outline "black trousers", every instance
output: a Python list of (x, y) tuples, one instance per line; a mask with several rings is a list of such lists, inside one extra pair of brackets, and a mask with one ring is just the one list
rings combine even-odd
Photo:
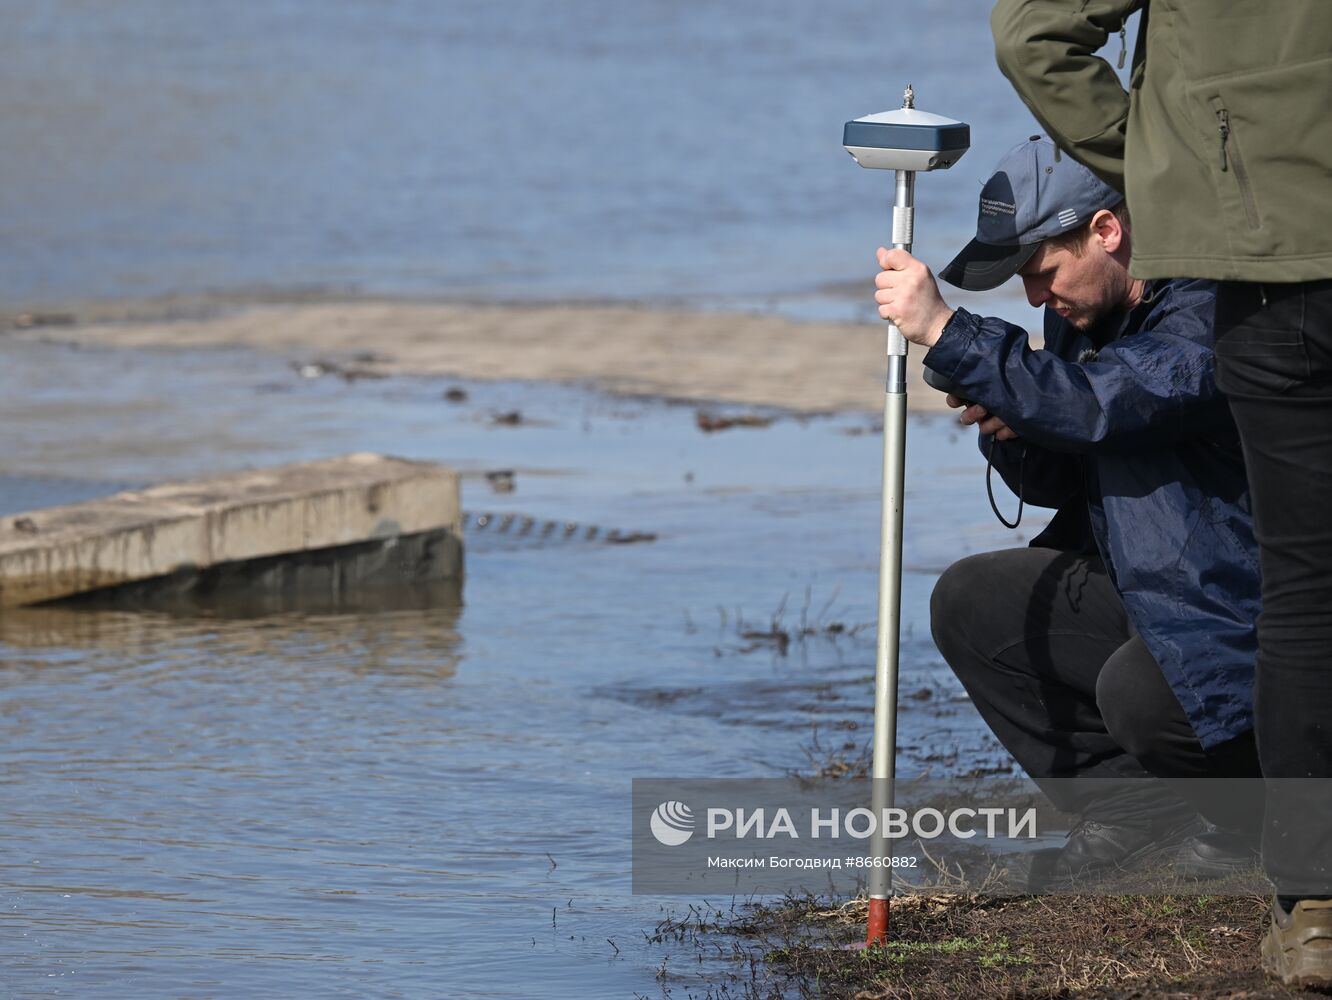
[[(1220, 794), (1207, 783), (1177, 779), (1259, 776), (1252, 735), (1205, 751), (1151, 653), (1134, 633), (1121, 600), (1099, 560), (1053, 549), (1022, 548), (971, 556), (953, 565), (942, 575), (932, 595), (931, 618), (934, 641), (998, 739), (1059, 808), (1105, 822), (1163, 829), (1187, 820), (1197, 811), (1223, 827), (1257, 831), (1255, 803)], [(1086, 780), (1049, 782), (1048, 778)]]
[(1223, 283), (1219, 288), (1216, 321), (1218, 381), (1229, 400), (1243, 443), (1261, 559), (1263, 609), (1258, 620), (1259, 650), (1255, 698), (1257, 743), (1264, 777), (1269, 779), (1267, 820), (1263, 837), (1264, 863), (1279, 892), (1332, 895), (1332, 781), (1295, 783), (1292, 779), (1332, 779), (1332, 280), (1298, 284)]

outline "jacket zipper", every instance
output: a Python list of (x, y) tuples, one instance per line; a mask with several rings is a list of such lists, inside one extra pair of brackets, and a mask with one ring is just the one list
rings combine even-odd
[(1257, 205), (1250, 186), (1248, 177), (1237, 147), (1230, 147), (1230, 140), (1232, 131), (1228, 109), (1213, 101), (1220, 140), (1219, 152), (1220, 156), (1220, 168), (1222, 172), (1230, 172), (1232, 166), (1237, 185), (1239, 189), (1247, 221), (1250, 227), (1256, 229), (1260, 226)]
[(1117, 62), (1117, 68), (1123, 69), (1125, 65), (1127, 52), (1127, 38), (1126, 27), (1121, 26), (1119, 33), (1119, 38), (1121, 46)]

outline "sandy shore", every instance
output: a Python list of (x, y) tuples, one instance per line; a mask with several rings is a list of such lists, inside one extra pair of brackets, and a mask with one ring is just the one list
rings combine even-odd
[[(248, 305), (183, 303), (114, 304), (0, 317), (0, 329), (11, 335), (112, 346), (164, 348), (240, 345), (351, 365), (368, 373), (435, 375), (490, 379), (525, 379), (585, 383), (609, 392), (790, 408), (799, 411), (879, 411), (882, 406), (885, 330), (878, 324), (800, 322), (770, 315), (700, 313), (620, 306), (524, 305), (465, 305), (429, 302), (367, 300), (343, 302), (273, 302)], [(910, 405), (917, 410), (945, 410), (942, 395), (920, 382), (920, 350), (914, 348), (909, 359)]]

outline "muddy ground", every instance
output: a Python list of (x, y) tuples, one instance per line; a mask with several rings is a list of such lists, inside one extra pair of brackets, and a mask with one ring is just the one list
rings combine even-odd
[(812, 997), (860, 1000), (951, 1000), (955, 998), (1087, 998), (1097, 1000), (1178, 1000), (1228, 998), (1250, 1000), (1308, 995), (1266, 980), (1259, 966), (1259, 943), (1268, 902), (1258, 895), (1027, 897), (1003, 898), (947, 893), (900, 896), (893, 901), (888, 944), (870, 950), (854, 947), (864, 939), (866, 904), (863, 898), (838, 902), (812, 898), (793, 898), (767, 905), (732, 904), (729, 908), (670, 915), (656, 927), (656, 942), (713, 954), (730, 952), (735, 971), (730, 982), (703, 992), (688, 989), (683, 957), (670, 956), (661, 967), (667, 995), (751, 998)]

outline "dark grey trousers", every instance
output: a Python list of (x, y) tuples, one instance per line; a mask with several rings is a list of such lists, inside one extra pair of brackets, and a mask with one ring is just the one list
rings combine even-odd
[[(1050, 549), (1022, 548), (971, 556), (951, 566), (941, 577), (931, 598), (932, 632), (937, 645), (997, 738), (1061, 809), (1104, 822), (1165, 830), (1198, 812), (1222, 827), (1256, 831), (1262, 802), (1242, 801), (1209, 783), (1181, 779), (1260, 776), (1251, 734), (1210, 750), (1203, 748), (1152, 655), (1133, 631), (1120, 597), (1098, 559)], [(1048, 783), (1049, 778), (1077, 778), (1085, 781)]]

